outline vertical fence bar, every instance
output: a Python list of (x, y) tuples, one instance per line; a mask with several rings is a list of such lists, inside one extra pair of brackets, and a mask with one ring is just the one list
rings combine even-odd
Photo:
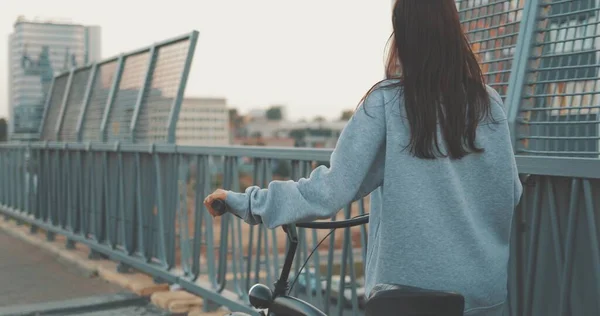
[(534, 309), (534, 298), (535, 282), (538, 265), (540, 230), (542, 207), (541, 203), (542, 187), (543, 180), (540, 176), (539, 182), (533, 191), (532, 213), (530, 219), (530, 229), (528, 238), (529, 242), (527, 246), (527, 266), (526, 268), (527, 280), (525, 281), (524, 306), (525, 311), (523, 316), (533, 315), (532, 312)]
[(145, 97), (147, 88), (151, 83), (155, 66), (156, 59), (158, 50), (156, 45), (153, 45), (150, 50), (150, 56), (148, 62), (147, 70), (145, 75), (144, 80), (137, 98), (133, 114), (130, 125), (130, 130), (132, 142), (135, 143), (135, 132), (137, 127), (139, 114)]
[(126, 58), (122, 53), (118, 60), (117, 70), (115, 71), (113, 83), (110, 91), (108, 96), (102, 121), (100, 131), (100, 140), (105, 143), (106, 139), (106, 130), (111, 109), (114, 103), (119, 87), (124, 67), (124, 62)]
[(580, 179), (573, 179), (571, 182), (571, 189), (568, 213), (568, 221), (567, 236), (565, 250), (564, 265), (562, 266), (561, 275), (559, 279), (560, 283), (559, 308), (559, 315), (568, 315), (571, 313), (569, 303), (571, 292), (574, 256), (576, 244), (576, 233), (578, 224), (579, 208)]
[(540, 5), (538, 0), (530, 0), (525, 2), (519, 30), (519, 35), (515, 49), (515, 54), (512, 66), (511, 73), (505, 103), (508, 107), (507, 112), (507, 116), (510, 128), (513, 145), (513, 150), (517, 151), (518, 140), (517, 129), (517, 118), (519, 114), (521, 101), (523, 95), (524, 87), (526, 83), (526, 78), (531, 50), (534, 44), (535, 38), (533, 35), (536, 31), (537, 19)]
[(190, 35), (189, 40), (190, 44), (186, 60), (180, 80), (179, 88), (178, 89), (172, 105), (171, 110), (167, 124), (168, 124), (167, 128), (168, 132), (167, 141), (169, 143), (175, 143), (176, 129), (177, 121), (179, 116), (181, 105), (187, 82), (187, 80), (190, 70), (195, 50), (198, 35), (198, 31), (193, 31)]
[(24, 163), (22, 155), (24, 149), (20, 148), (15, 149), (16, 173), (16, 183), (14, 183), (16, 193), (15, 208), (20, 211), (25, 211), (22, 203), (23, 191), (23, 185)]
[(6, 202), (5, 195), (5, 191), (7, 187), (5, 183), (7, 179), (6, 180), (5, 170), (6, 166), (5, 157), (5, 150), (4, 148), (0, 148), (0, 207), (4, 206)]
[(167, 248), (165, 239), (166, 235), (165, 222), (166, 220), (165, 199), (164, 195), (165, 193), (163, 169), (161, 166), (161, 157), (159, 153), (154, 153), (153, 157), (154, 163), (154, 167), (156, 171), (156, 182), (157, 190), (156, 195), (158, 231), (158, 256), (163, 266), (166, 267), (168, 266), (167, 259)]
[[(587, 217), (587, 221), (589, 233), (589, 237), (591, 248), (591, 254), (593, 266), (597, 268), (593, 272), (597, 294), (600, 291), (600, 246), (597, 221), (596, 216), (597, 208), (594, 207), (593, 192), (590, 179), (585, 179), (583, 182), (583, 186), (585, 210)], [(600, 312), (600, 300), (596, 299), (596, 307)]]
[(99, 65), (95, 62), (92, 66), (89, 77), (81, 107), (81, 110), (76, 129), (76, 138), (77, 142), (82, 142), (82, 134), (85, 115), (89, 104), (92, 93), (91, 94), (95, 81), (96, 73)]

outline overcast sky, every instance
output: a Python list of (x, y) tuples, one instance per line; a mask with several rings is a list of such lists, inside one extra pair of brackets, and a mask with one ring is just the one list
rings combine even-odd
[(104, 58), (198, 29), (200, 35), (186, 91), (186, 96), (211, 96), (226, 97), (230, 106), (239, 108), (244, 112), (250, 109), (275, 104), (287, 104), (290, 117), (295, 119), (320, 115), (330, 118), (337, 118), (343, 109), (354, 109), (362, 95), (383, 76), (384, 48), (391, 29), (390, 14), (390, 0), (173, 0), (167, 1), (131, 0), (0, 0), (0, 106), (0, 116), (7, 117), (7, 42), (17, 16), (70, 18), (73, 22), (102, 26), (102, 53)]

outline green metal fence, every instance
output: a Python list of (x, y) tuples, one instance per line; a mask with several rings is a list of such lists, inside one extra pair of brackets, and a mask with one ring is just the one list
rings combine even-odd
[[(50, 239), (57, 232), (117, 261), (184, 288), (234, 310), (249, 311), (246, 292), (254, 282), (273, 283), (282, 262), (283, 234), (259, 226), (251, 227), (228, 215), (215, 222), (202, 206), (202, 198), (218, 186), (241, 191), (246, 184), (266, 185), (272, 179), (297, 178), (308, 175), (316, 162), (329, 160), (330, 150), (237, 147), (217, 148), (164, 145), (173, 142), (180, 104), (197, 34), (186, 36), (59, 75), (54, 80), (47, 103), (42, 134), (45, 143), (0, 145), (0, 212), (48, 231)], [(600, 132), (599, 108), (600, 6), (599, 0), (457, 0), (462, 22), (490, 85), (499, 91), (506, 103), (520, 173), (530, 175), (513, 226), (509, 284), (511, 316), (600, 315), (600, 254), (598, 220), (600, 209)], [(366, 249), (366, 227), (338, 231), (311, 259), (294, 292), (333, 315), (360, 315), (362, 304), (362, 264)], [(297, 268), (321, 236), (319, 231), (301, 230)], [(341, 210), (338, 219), (369, 211), (364, 200)], [(275, 164), (289, 164), (290, 174), (277, 174)]]
[(161, 42), (154, 45), (60, 74), (55, 77), (47, 99), (42, 126), (40, 132), (42, 140), (71, 142), (80, 141), (123, 142), (152, 142), (173, 143), (175, 139), (175, 129), (196, 44), (198, 33), (195, 31), (188, 34)]
[(505, 99), (509, 89), (511, 71), (515, 65), (513, 63), (520, 29), (524, 3), (523, 1), (502, 1), (494, 0), (488, 1), (456, 0), (459, 11), (459, 16), (466, 34), (471, 44), (473, 50), (477, 56), (488, 84), (496, 90)]
[(600, 3), (596, 0), (510, 0), (457, 0), (461, 20), (474, 50), (477, 54), (489, 84), (501, 94), (505, 101), (510, 114), (517, 153), (532, 155), (600, 158), (600, 16)]
[[(161, 145), (54, 143), (37, 143), (28, 145), (0, 145), (0, 213), (46, 230), (50, 239), (56, 233), (66, 235), (69, 241), (87, 244), (96, 257), (101, 254), (121, 263), (121, 267), (132, 267), (204, 297), (208, 300), (235, 310), (248, 311), (247, 292), (253, 283), (273, 284), (282, 265), (285, 237), (280, 230), (268, 230), (262, 226), (250, 227), (229, 214), (214, 221), (202, 204), (203, 198), (217, 186), (240, 191), (247, 184), (264, 185), (273, 179), (297, 179), (306, 175), (312, 170), (314, 162), (327, 160), (331, 152), (326, 150), (231, 147), (216, 148)], [(510, 290), (512, 315), (597, 315), (600, 311), (596, 298), (600, 293), (600, 255), (598, 243), (598, 214), (600, 210), (600, 159), (517, 156), (520, 173), (532, 175), (526, 183), (524, 196), (516, 214), (512, 240)], [(362, 265), (366, 251), (367, 227), (337, 231), (311, 258), (293, 293), (321, 308), (329, 315), (361, 315), (364, 301)], [(304, 229), (299, 232), (300, 245), (294, 275), (325, 232)], [(346, 218), (368, 212), (368, 204), (362, 200), (341, 210), (336, 219)], [(275, 164), (286, 160), (291, 167), (289, 177), (275, 173)], [(252, 159), (251, 173), (242, 172), (243, 160)], [(211, 172), (216, 167), (224, 172)]]
[(540, 1), (537, 11), (538, 18), (534, 27), (528, 63), (522, 65), (526, 67), (520, 112), (517, 119), (521, 126), (518, 130), (521, 137), (518, 148), (519, 152), (536, 155), (570, 156), (600, 158), (600, 15), (600, 6), (597, 1), (586, 0), (584, 1)]

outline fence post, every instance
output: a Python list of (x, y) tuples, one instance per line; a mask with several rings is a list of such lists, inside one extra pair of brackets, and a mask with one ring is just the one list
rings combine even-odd
[(108, 96), (102, 121), (100, 131), (100, 141), (105, 143), (106, 139), (106, 129), (110, 113), (119, 88), (122, 75), (124, 67), (124, 62), (126, 58), (123, 54), (118, 58), (117, 68), (115, 72), (113, 82)]
[(189, 40), (190, 44), (188, 52), (181, 77), (179, 86), (171, 108), (171, 110), (167, 124), (168, 124), (167, 129), (168, 133), (167, 138), (167, 142), (173, 144), (175, 143), (176, 126), (178, 119), (182, 101), (186, 86), (189, 73), (194, 55), (198, 35), (198, 31), (193, 31), (190, 35)]
[(132, 118), (130, 125), (130, 136), (133, 143), (135, 143), (135, 133), (137, 126), (139, 114), (141, 110), (142, 105), (146, 93), (147, 87), (151, 84), (157, 55), (158, 48), (155, 43), (150, 49), (150, 55), (148, 63), (147, 69), (143, 83), (137, 98)]
[(91, 96), (91, 92), (93, 88), (95, 81), (96, 73), (99, 65), (95, 62), (92, 66), (89, 77), (84, 96), (81, 106), (80, 117), (79, 115), (76, 131), (76, 141), (81, 143), (82, 139), (82, 133), (85, 115), (90, 101)]
[(525, 2), (519, 30), (519, 35), (515, 49), (515, 54), (513, 60), (505, 104), (507, 105), (507, 116), (509, 124), (514, 151), (517, 152), (518, 139), (517, 130), (518, 118), (528, 69), (531, 50), (535, 42), (534, 34), (537, 29), (538, 16), (540, 5), (540, 0), (529, 0)]

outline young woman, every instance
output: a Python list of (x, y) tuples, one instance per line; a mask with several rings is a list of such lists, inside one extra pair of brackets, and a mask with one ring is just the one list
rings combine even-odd
[(513, 212), (522, 192), (514, 157), (505, 110), (497, 92), (485, 85), (478, 63), (462, 30), (454, 0), (398, 0), (393, 11), (393, 32), (387, 68), (387, 79), (374, 85), (365, 96), (343, 132), (331, 157), (330, 167), (317, 167), (308, 178), (297, 181), (272, 181), (266, 189), (251, 187), (244, 193), (217, 190), (205, 199), (206, 206), (213, 215), (218, 214), (209, 206), (214, 199), (224, 200), (230, 211), (250, 224), (264, 224), (271, 229), (285, 224), (329, 218), (350, 202), (372, 193), (366, 271), (366, 290), (368, 294), (375, 284), (386, 283), (406, 285), (435, 290), (458, 292), (465, 297), (465, 315), (501, 315), (507, 298), (507, 266), (509, 255), (509, 239)]

